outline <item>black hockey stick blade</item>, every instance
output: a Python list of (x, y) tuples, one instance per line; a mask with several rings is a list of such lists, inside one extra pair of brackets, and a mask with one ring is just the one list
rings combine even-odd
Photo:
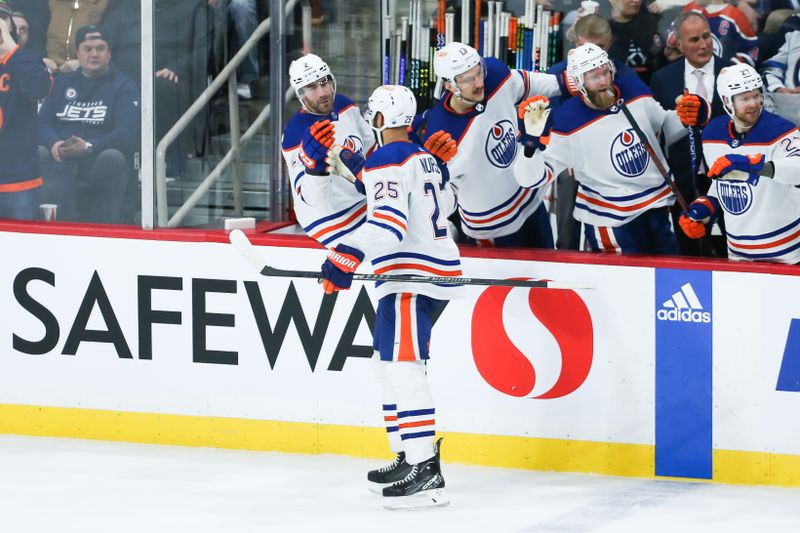
[[(594, 286), (565, 283), (543, 280), (519, 279), (505, 279), (433, 276), (374, 274), (360, 273), (356, 272), (353, 276), (354, 280), (368, 281), (424, 283), (454, 285), (500, 286), (557, 289), (579, 289), (592, 290)], [(238, 253), (257, 271), (263, 276), (274, 277), (306, 278), (318, 280), (322, 279), (322, 273), (318, 271), (313, 271), (281, 269), (268, 265), (259, 255), (257, 251), (245, 234), (240, 230), (232, 230), (229, 236), (229, 240)]]

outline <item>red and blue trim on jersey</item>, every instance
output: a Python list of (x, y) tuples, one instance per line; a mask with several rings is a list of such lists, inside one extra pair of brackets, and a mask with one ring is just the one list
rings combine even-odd
[[(745, 135), (735, 135), (733, 128), (733, 122), (727, 115), (718, 117), (710, 121), (703, 131), (702, 140), (703, 144), (723, 144), (736, 148), (744, 146), (771, 146), (779, 139), (790, 134), (798, 129), (793, 123), (779, 116), (763, 109), (755, 125)], [(714, 161), (706, 161), (710, 166)]]
[(387, 433), (394, 433), (399, 431), (398, 423), (397, 410), (397, 404), (382, 404), (382, 408), (383, 412), (384, 422)]
[(767, 260), (780, 262), (780, 258), (786, 256), (792, 256), (791, 263), (797, 263), (793, 253), (800, 248), (800, 217), (783, 227), (766, 233), (749, 235), (735, 235), (728, 232), (727, 236), (729, 253), (750, 260)]
[(668, 199), (672, 193), (671, 189), (664, 183), (638, 193), (624, 196), (605, 196), (579, 182), (575, 208), (584, 210), (599, 216), (621, 221), (627, 220), (644, 211), (664, 204), (663, 200)]
[(422, 409), (403, 411), (398, 411), (397, 415), (399, 428), (402, 441), (435, 436), (435, 408)]
[(391, 232), (401, 243), (405, 237), (408, 223), (406, 215), (399, 210), (389, 206), (382, 205), (376, 207), (373, 212), (367, 223), (376, 226)]
[(367, 220), (366, 214), (367, 208), (366, 200), (362, 200), (345, 209), (327, 216), (320, 218), (303, 228), (307, 235), (324, 245), (327, 246), (332, 242), (354, 231)]
[(472, 212), (464, 210), (459, 205), (459, 213), (463, 225), (472, 230), (477, 231), (489, 231), (498, 229), (513, 224), (532, 202), (535, 200), (536, 192), (535, 188), (527, 188), (519, 187), (512, 196), (501, 204), (483, 212)]
[(376, 258), (371, 261), (374, 267), (374, 274), (397, 274), (459, 277), (463, 275), (460, 259), (447, 260), (419, 253), (409, 252), (398, 252)]

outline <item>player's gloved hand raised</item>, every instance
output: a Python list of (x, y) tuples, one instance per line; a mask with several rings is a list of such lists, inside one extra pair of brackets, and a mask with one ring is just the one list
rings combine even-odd
[(534, 96), (523, 101), (518, 108), (518, 118), (521, 123), (519, 126), (521, 136), (520, 141), (525, 148), (525, 157), (532, 157), (533, 153), (536, 149), (545, 149), (552, 122), (550, 117), (552, 109), (549, 106), (549, 98), (542, 96)]
[(323, 288), (327, 295), (340, 290), (348, 290), (351, 286), (353, 277), (353, 273), (364, 258), (364, 253), (355, 248), (342, 244), (340, 244), (328, 253), (326, 261), (322, 265), (321, 270), (323, 281)]
[(756, 185), (760, 177), (759, 172), (764, 168), (766, 161), (764, 153), (749, 156), (738, 154), (731, 154), (719, 157), (713, 164), (707, 175), (710, 179), (721, 179), (735, 181), (746, 181), (752, 185)]
[(711, 111), (709, 102), (704, 98), (698, 95), (689, 93), (688, 90), (684, 90), (684, 94), (676, 97), (676, 112), (682, 124), (687, 127), (704, 126), (709, 122)]
[(326, 160), (328, 149), (332, 146), (335, 133), (335, 128), (332, 122), (328, 119), (315, 122), (306, 133), (301, 143), (299, 155), (301, 161), (304, 165), (308, 174), (317, 175), (327, 175), (325, 160)]
[(679, 220), (679, 224), (684, 233), (690, 238), (697, 239), (704, 237), (707, 233), (706, 228), (706, 224), (714, 221), (717, 210), (714, 201), (710, 198), (705, 196), (701, 196), (689, 205), (688, 211), (683, 212)]
[(361, 177), (361, 172), (365, 164), (365, 160), (361, 155), (339, 145), (334, 145), (329, 151), (325, 160), (328, 166), (327, 170), (332, 173), (343, 177), (354, 184), (357, 191), (362, 194), (365, 194), (365, 189)]
[(431, 135), (424, 143), (424, 148), (442, 162), (447, 163), (457, 154), (457, 146), (456, 141), (452, 138), (451, 134), (443, 130), (439, 130)]

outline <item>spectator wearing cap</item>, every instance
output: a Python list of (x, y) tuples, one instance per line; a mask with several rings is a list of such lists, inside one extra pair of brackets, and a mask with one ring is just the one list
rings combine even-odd
[(85, 26), (99, 23), (107, 7), (109, 0), (49, 0), (50, 18), (47, 33), (47, 56), (61, 72), (74, 71), (78, 66), (78, 61), (76, 57), (76, 31)]
[(138, 149), (139, 133), (139, 92), (133, 81), (110, 64), (112, 52), (105, 29), (91, 25), (80, 28), (76, 34), (76, 45), (79, 70), (58, 75), (53, 93), (45, 100), (39, 115), (39, 132), (40, 158), (62, 163), (76, 170), (78, 186), (78, 209), (82, 220), (94, 222), (132, 222), (131, 202), (126, 202), (126, 193), (133, 187), (130, 179), (133, 156)]
[[(676, 109), (676, 98), (687, 90), (704, 98), (711, 104), (711, 118), (725, 114), (716, 87), (716, 79), (725, 64), (713, 54), (714, 44), (711, 30), (708, 21), (699, 11), (689, 11), (680, 14), (676, 19), (674, 35), (677, 49), (684, 57), (653, 73), (650, 84), (653, 96), (665, 110)], [(702, 171), (699, 165), (702, 160), (701, 152), (700, 133), (699, 128), (695, 137), (695, 174), (692, 173), (691, 149), (688, 137), (679, 140), (670, 146), (667, 155), (669, 166), (673, 173), (678, 188), (688, 202), (707, 192), (710, 182), (705, 179), (697, 177), (697, 173)], [(709, 256), (712, 250), (701, 248), (702, 243), (696, 239), (689, 239), (683, 232), (675, 231), (681, 254), (692, 256)], [(673, 209), (673, 219), (676, 226), (682, 209), (676, 204)], [(725, 246), (720, 248), (724, 255)]]
[(33, 53), (19, 46), (12, 36), (13, 21), (11, 8), (5, 0), (0, 0), (0, 218), (31, 219), (38, 217), (39, 190), (43, 183), (39, 171), (36, 153), (36, 117), (37, 101), (46, 96), (50, 90), (52, 81), (48, 72), (41, 60)]

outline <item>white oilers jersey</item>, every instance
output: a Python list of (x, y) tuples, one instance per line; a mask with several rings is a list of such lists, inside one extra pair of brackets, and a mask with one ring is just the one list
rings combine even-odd
[[(343, 239), (343, 244), (359, 249), (372, 262), (375, 274), (412, 275), (446, 277), (461, 277), (462, 273), (459, 251), (450, 233), (442, 204), (446, 201), (441, 170), (432, 155), (414, 143), (397, 141), (376, 149), (368, 158), (362, 174), (368, 202), (368, 218), (365, 224)], [(403, 292), (420, 294), (443, 300), (458, 297), (462, 290), (461, 286), (428, 283), (380, 282), (375, 284), (378, 298), (391, 294)]]
[(776, 54), (768, 60), (764, 62), (764, 71), (767, 90), (773, 92), (780, 88), (793, 88), (800, 87), (800, 31), (794, 31), (786, 34), (784, 43)]
[(723, 211), (727, 235), (729, 258), (733, 260), (769, 261), (790, 264), (800, 263), (800, 136), (796, 127), (786, 120), (764, 110), (756, 124), (744, 137), (731, 135), (730, 120), (727, 116), (714, 119), (703, 131), (703, 151), (706, 162), (710, 165), (719, 157), (730, 154), (754, 155), (765, 154), (767, 161), (774, 161), (776, 169), (774, 179), (761, 177), (755, 186), (746, 182), (720, 179), (714, 179), (708, 194), (717, 199)]
[(560, 94), (557, 78), (553, 75), (517, 70), (510, 70), (497, 59), (486, 58), (485, 100), (463, 114), (456, 112), (450, 105), (453, 95), (449, 93), (429, 111), (424, 129), (426, 137), (440, 130), (448, 131), (458, 144), (458, 152), (448, 163), (451, 180), (457, 199), (462, 228), (465, 234), (475, 239), (489, 239), (515, 233), (540, 204), (544, 192), (521, 186), (522, 182), (537, 183), (543, 174), (532, 177), (515, 175), (515, 160), (521, 148), (517, 141), (518, 121), (516, 107), (525, 98), (536, 95), (554, 96)]
[[(552, 172), (557, 175), (568, 167), (572, 167), (579, 186), (573, 216), (576, 220), (600, 227), (619, 227), (648, 210), (674, 204), (674, 196), (634, 129), (617, 105), (601, 112), (590, 108), (578, 97), (569, 100), (554, 111), (554, 118), (548, 146), (541, 156), (536, 152), (539, 161), (543, 159), (552, 165)], [(616, 88), (664, 167), (669, 168), (659, 144), (659, 136), (663, 130), (668, 145), (688, 134), (674, 111), (666, 111), (652, 97), (647, 87), (636, 76), (617, 79)]]
[(299, 157), (299, 150), (303, 139), (311, 125), (320, 120), (331, 119), (335, 127), (334, 142), (365, 157), (375, 142), (372, 130), (364, 120), (357, 105), (345, 97), (337, 94), (334, 101), (334, 109), (330, 116), (314, 115), (301, 110), (289, 121), (284, 131), (282, 142), (282, 152), (288, 168), (295, 213), (298, 221), (308, 235), (330, 249), (339, 243), (341, 238), (351, 232), (366, 220), (366, 198), (358, 193), (352, 183), (338, 175), (320, 176), (308, 175)]

